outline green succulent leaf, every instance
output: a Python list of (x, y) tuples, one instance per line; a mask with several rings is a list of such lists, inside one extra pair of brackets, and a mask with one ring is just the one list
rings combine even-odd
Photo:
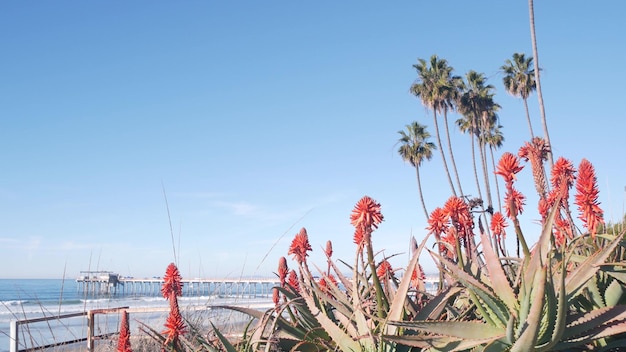
[(489, 274), (491, 286), (494, 292), (498, 297), (501, 300), (506, 304), (510, 312), (517, 311), (518, 303), (517, 299), (502, 267), (500, 259), (495, 252), (486, 234), (483, 232), (481, 235), (481, 241), (485, 258), (485, 264)]
[[(429, 236), (425, 236), (425, 237), (414, 254), (406, 269), (406, 271), (401, 281), (395, 296), (391, 304), (389, 312), (387, 316), (387, 321), (399, 321), (402, 317), (407, 295), (410, 287), (412, 274), (418, 264), (419, 257), (424, 247)], [(393, 325), (388, 326), (387, 334), (392, 335), (396, 334), (397, 327)]]
[(441, 336), (461, 339), (488, 340), (497, 339), (505, 336), (505, 330), (482, 322), (474, 321), (390, 321), (389, 324), (415, 331), (424, 332)]
[(578, 293), (598, 271), (611, 253), (615, 249), (622, 239), (623, 235), (613, 237), (609, 244), (603, 247), (579, 265), (567, 276), (565, 286), (566, 284), (566, 290), (568, 297), (568, 301)]

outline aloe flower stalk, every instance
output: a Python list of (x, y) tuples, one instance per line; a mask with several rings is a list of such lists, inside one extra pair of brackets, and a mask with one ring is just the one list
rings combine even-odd
[(279, 260), (278, 271), (278, 275), (281, 287), (285, 287), (286, 280), (289, 270), (287, 265), (287, 261), (285, 257), (281, 257)]
[(513, 187), (513, 183), (516, 179), (516, 174), (520, 172), (524, 167), (519, 164), (519, 160), (516, 156), (509, 152), (505, 152), (501, 157), (496, 169), (495, 173), (503, 177), (506, 186), (505, 205), (505, 209), (508, 217), (512, 220), (516, 233), (518, 244), (517, 253), (519, 258), (519, 246), (521, 244), (525, 257), (529, 258), (530, 252), (523, 235), (520, 226), (518, 216), (522, 211), (522, 207), (524, 203), (524, 196)]
[(305, 228), (302, 228), (294, 238), (292, 242), (288, 251), (288, 255), (293, 255), (295, 260), (300, 264), (306, 263), (306, 258), (309, 254), (307, 252), (313, 250), (309, 242), (307, 232)]
[(545, 174), (546, 174), (543, 162), (547, 160), (550, 149), (548, 145), (544, 139), (539, 137), (534, 137), (531, 142), (527, 142), (518, 150), (518, 156), (522, 158), (526, 161), (530, 161), (536, 189), (540, 197), (541, 198), (545, 198), (547, 194), (547, 184)]
[(583, 222), (584, 225), (592, 236), (595, 237), (596, 232), (598, 225), (604, 223), (602, 210), (599, 206), (598, 198), (599, 190), (598, 192), (597, 181), (595, 171), (591, 163), (584, 158), (579, 165), (578, 174), (578, 178), (576, 184), (576, 189), (577, 193), (575, 197), (575, 203), (578, 207), (580, 213), (579, 217)]
[(331, 259), (333, 252), (332, 242), (329, 239), (326, 244), (325, 252), (327, 259), (327, 275), (330, 275), (331, 265)]
[(182, 295), (182, 278), (177, 267), (174, 263), (170, 263), (167, 267), (161, 292), (165, 298), (169, 299), (170, 308), (170, 312), (166, 321), (165, 326), (166, 330), (162, 333), (167, 336), (162, 346), (164, 347), (169, 346), (175, 350), (180, 347), (179, 337), (186, 332), (184, 322), (180, 313), (177, 297)]
[(171, 291), (169, 299), (170, 307), (170, 312), (166, 320), (165, 326), (166, 330), (162, 333), (167, 336), (162, 346), (171, 346), (175, 350), (180, 347), (179, 344), (180, 344), (179, 337), (186, 332), (185, 326), (179, 307), (177, 298), (173, 291), (172, 293)]
[(288, 286), (293, 289), (294, 293), (298, 293), (300, 289), (299, 284), (297, 273), (293, 269), (289, 271), (287, 282)]
[(117, 352), (132, 352), (131, 344), (130, 339), (130, 332), (128, 318), (128, 313), (125, 309), (121, 313), (122, 315), (120, 324), (120, 328), (117, 348)]
[(368, 196), (363, 196), (356, 204), (350, 216), (351, 223), (355, 228), (355, 241), (356, 239), (356, 234), (362, 232), (362, 239), (359, 245), (359, 250), (361, 249), (360, 244), (364, 245), (367, 255), (367, 261), (371, 271), (373, 284), (376, 293), (377, 313), (380, 318), (384, 318), (389, 307), (384, 295), (381, 284), (376, 274), (376, 265), (374, 261), (374, 257), (371, 236), (372, 231), (377, 228), (384, 218), (380, 210), (380, 204)]

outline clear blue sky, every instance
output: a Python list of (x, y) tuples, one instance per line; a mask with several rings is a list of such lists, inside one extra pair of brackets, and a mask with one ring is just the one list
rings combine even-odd
[[(373, 237), (375, 246), (387, 255), (406, 252), (411, 234), (419, 240), (425, 235), (426, 220), (419, 204), (414, 169), (396, 154), (398, 131), (415, 119), (427, 125), (434, 136), (432, 116), (407, 90), (416, 77), (412, 64), (435, 53), (449, 62), (459, 76), (471, 69), (485, 73), (495, 88), (506, 140), (503, 150), (516, 153), (528, 136), (522, 101), (505, 94), (499, 67), (515, 52), (531, 53), (527, 1), (401, 1), (391, 4), (359, 1), (321, 2), (266, 1), (252, 2), (192, 1), (59, 1), (3, 1), (0, 10), (0, 277), (54, 278), (78, 276), (80, 270), (109, 270), (137, 277), (161, 275), (174, 255), (163, 188), (167, 196), (181, 272), (186, 277), (271, 275), (299, 227), (307, 227), (314, 252), (311, 259), (322, 267), (321, 248), (331, 238), (338, 257), (351, 262), (354, 252), (349, 214), (356, 201), (366, 194), (381, 202), (385, 221)], [(607, 219), (620, 219), (623, 210), (626, 169), (622, 163), (626, 125), (623, 106), (623, 83), (626, 79), (625, 3), (619, 0), (596, 3), (585, 1), (536, 1), (535, 8), (544, 101), (555, 155), (568, 157), (576, 165), (585, 157), (595, 164)], [(442, 205), (450, 194), (438, 153), (422, 169), (425, 198), (430, 210)], [(451, 125), (455, 156), (468, 194), (474, 185), (468, 138)], [(538, 234), (536, 203), (528, 165), (520, 178), (520, 188), (529, 198), (523, 218), (526, 233), (531, 239)], [(535, 94), (531, 96), (530, 107), (536, 134), (542, 134)], [(406, 263), (406, 254), (394, 259), (397, 264)]]

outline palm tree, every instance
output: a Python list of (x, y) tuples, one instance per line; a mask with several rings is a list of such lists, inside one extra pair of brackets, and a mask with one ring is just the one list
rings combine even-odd
[(424, 160), (429, 160), (432, 158), (433, 150), (437, 148), (435, 144), (427, 140), (432, 136), (426, 129), (426, 126), (422, 125), (417, 122), (414, 122), (406, 126), (406, 132), (403, 130), (398, 132), (401, 136), (398, 141), (401, 145), (398, 150), (398, 152), (404, 161), (408, 161), (416, 169), (416, 173), (419, 195), (426, 218), (428, 219), (429, 215), (424, 201), (421, 184), (419, 169)]
[[(469, 123), (468, 132), (472, 133), (472, 137), (477, 139), (480, 149), (479, 149), (485, 184), (485, 188), (488, 204), (491, 208), (492, 206), (486, 159), (486, 144), (484, 135), (491, 127), (495, 113), (500, 106), (493, 101), (494, 92), (492, 94), (493, 86), (486, 84), (486, 79), (484, 74), (471, 70), (466, 75), (466, 83), (463, 87), (463, 91), (458, 102), (458, 109), (465, 118), (465, 120), (458, 121), (460, 128)], [(478, 174), (476, 170), (476, 164), (474, 161), (475, 177), (478, 178)]]
[(423, 59), (419, 59), (417, 64), (413, 65), (417, 72), (418, 76), (415, 83), (410, 88), (411, 93), (420, 98), (424, 106), (432, 110), (434, 121), (438, 146), (441, 154), (444, 167), (453, 195), (457, 195), (448, 167), (442, 145), (437, 116), (437, 112), (443, 114), (448, 147), (449, 152), (455, 174), (459, 192), (463, 193), (461, 185), (453, 155), (447, 119), (447, 112), (455, 107), (453, 104), (457, 97), (460, 77), (452, 75), (453, 68), (449, 66), (445, 59), (439, 59), (436, 55), (432, 55), (429, 62)]
[(532, 57), (526, 58), (523, 53), (513, 53), (513, 60), (507, 59), (501, 68), (505, 74), (503, 81), (506, 91), (515, 97), (523, 99), (528, 124), (530, 132), (531, 141), (534, 137), (527, 100), (530, 94), (536, 89), (535, 76)]
[[(535, 74), (536, 87), (542, 122), (544, 137), (548, 145), (548, 156), (549, 166), (551, 170), (553, 166), (552, 146), (549, 135), (548, 130), (542, 93), (540, 81), (540, 69), (535, 69), (534, 75)], [(534, 9), (534, 5), (533, 0), (529, 0), (529, 16), (531, 36), (531, 40), (533, 51), (533, 55), (535, 62), (535, 67), (540, 68), (538, 54), (536, 36), (535, 30)]]

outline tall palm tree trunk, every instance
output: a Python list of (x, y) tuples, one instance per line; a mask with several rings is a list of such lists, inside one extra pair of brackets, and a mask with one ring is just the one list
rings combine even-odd
[(530, 117), (528, 105), (527, 100), (527, 98), (523, 98), (524, 105), (526, 113), (527, 120), (530, 132), (531, 140), (534, 138), (534, 134), (533, 132), (532, 125)]
[[(500, 195), (499, 184), (497, 176), (494, 171), (493, 175), (495, 182), (496, 189), (497, 195), (496, 193), (496, 197), (498, 201), (498, 211), (501, 212), (502, 210), (501, 199)], [(496, 167), (494, 153), (493, 148), (490, 144), (489, 150), (490, 148), (490, 153), (492, 165), (492, 169), (496, 171)]]
[(425, 216), (428, 221), (429, 215), (429, 213), (426, 207), (423, 195), (421, 184), (421, 180), (419, 171), (419, 167), (415, 167), (416, 171), (416, 175), (418, 187), (418, 190), (421, 202), (425, 215)]
[[(482, 193), (481, 191), (479, 178), (477, 168), (475, 153), (475, 139), (474, 141), (475, 136), (473, 132), (470, 134), (471, 142), (471, 146), (472, 160), (473, 168), (475, 179), (478, 195), (479, 198), (482, 199)], [(476, 131), (473, 125), (472, 127), (472, 131)]]
[(444, 108), (444, 113), (443, 115), (444, 119), (447, 142), (450, 157), (455, 175), (458, 188), (461, 196), (464, 194), (462, 190), (462, 189), (459, 176), (454, 157), (452, 148), (447, 117), (447, 108)]
[(440, 135), (436, 113), (436, 109), (433, 109), (434, 123), (435, 127), (438, 146), (442, 157), (443, 164), (451, 189), (453, 196), (457, 196), (452, 179), (450, 174), (445, 156), (444, 149), (443, 151)]
[(534, 71), (536, 84), (536, 88), (542, 121), (544, 137), (547, 142), (549, 148), (548, 157), (549, 164), (549, 168), (552, 169), (554, 163), (552, 153), (552, 146), (549, 135), (548, 130), (542, 93), (540, 81), (540, 67), (539, 63), (535, 28), (534, 11), (534, 7), (533, 0), (529, 0), (529, 17), (530, 23), (531, 39), (533, 51), (533, 55), (535, 63), (535, 69)]

